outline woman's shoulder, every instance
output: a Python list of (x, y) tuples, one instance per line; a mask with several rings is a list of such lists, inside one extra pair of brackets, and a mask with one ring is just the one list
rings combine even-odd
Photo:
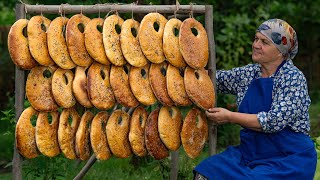
[(282, 73), (286, 78), (299, 79), (305, 79), (305, 77), (302, 71), (297, 67), (293, 64), (292, 60), (290, 60), (283, 66)]

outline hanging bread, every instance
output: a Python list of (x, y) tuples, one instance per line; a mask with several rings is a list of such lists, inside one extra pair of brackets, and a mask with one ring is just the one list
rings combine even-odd
[(178, 150), (181, 144), (180, 135), (181, 130), (182, 126), (182, 115), (180, 111), (177, 107), (171, 107), (163, 106), (160, 110), (158, 120), (158, 129), (160, 137), (162, 141), (169, 150), (173, 150), (174, 151)]
[(195, 158), (199, 155), (205, 144), (208, 138), (208, 129), (207, 120), (205, 114), (198, 109), (196, 108), (192, 108), (188, 113), (184, 120), (181, 132), (181, 138), (182, 144), (187, 155), (191, 158)]
[(108, 113), (104, 111), (100, 111), (100, 112), (96, 114), (92, 121), (91, 125), (90, 134), (90, 138), (91, 146), (95, 155), (98, 160), (106, 160), (110, 158), (111, 156), (111, 152), (107, 141), (106, 132), (106, 127), (107, 121), (109, 117)]
[[(80, 117), (76, 110), (73, 108), (69, 108), (67, 109), (63, 109), (59, 119), (58, 138), (59, 145), (62, 152), (66, 158), (71, 159), (76, 159), (77, 157), (75, 150), (75, 144), (76, 134), (80, 121)], [(69, 123), (69, 119), (73, 120), (72, 121), (71, 124)]]
[[(200, 22), (193, 18), (189, 18), (185, 20), (184, 20), (182, 24), (181, 24), (179, 36), (179, 43), (180, 51), (183, 56), (184, 59), (189, 66), (195, 69), (197, 69), (204, 68), (208, 62), (209, 54), (208, 39), (207, 34), (205, 29)], [(196, 30), (195, 34), (192, 32)]]
[(174, 102), (171, 99), (168, 94), (167, 88), (166, 75), (168, 64), (165, 62), (161, 62), (163, 63), (157, 64), (152, 63), (149, 70), (149, 81), (152, 89), (159, 102), (165, 106), (172, 106)]
[(88, 95), (91, 102), (95, 107), (101, 110), (106, 110), (112, 108), (115, 104), (115, 100), (111, 85), (110, 84), (110, 66), (108, 65), (103, 65), (99, 63), (95, 62), (90, 66), (87, 77), (88, 89)]
[(47, 42), (47, 34), (46, 32), (49, 27), (51, 20), (50, 20), (43, 16), (33, 16), (30, 20), (27, 27), (29, 46), (31, 54), (36, 61), (40, 64), (44, 66), (49, 66), (54, 64), (54, 62), (50, 56), (49, 54)]
[(135, 155), (142, 157), (147, 155), (147, 150), (145, 144), (145, 124), (148, 117), (148, 114), (146, 110), (141, 106), (138, 106), (134, 111), (132, 115), (130, 125), (129, 140), (132, 150), (133, 151)]
[(16, 145), (17, 149), (21, 155), (29, 159), (37, 157), (39, 155), (36, 144), (35, 133), (35, 128), (31, 123), (32, 118), (35, 118), (32, 116), (37, 116), (38, 112), (33, 108), (32, 107), (28, 107), (28, 108), (24, 110), (20, 116), (16, 125), (15, 133), (16, 141)]
[(59, 106), (65, 108), (69, 108), (75, 105), (76, 104), (76, 100), (73, 94), (72, 89), (72, 85), (74, 77), (73, 71), (69, 70), (58, 68), (54, 73), (52, 79), (52, 92), (55, 100)]
[(66, 25), (69, 19), (65, 17), (57, 17), (51, 22), (49, 27), (47, 31), (47, 36), (48, 50), (51, 57), (56, 64), (60, 67), (64, 69), (71, 69), (75, 67), (76, 65), (72, 60), (69, 54), (67, 46), (65, 37), (66, 29)]
[(66, 28), (66, 40), (69, 53), (74, 63), (79, 66), (89, 66), (93, 61), (93, 60), (89, 54), (86, 49), (85, 44), (84, 30), (90, 20), (91, 19), (82, 14), (76, 14), (71, 17), (68, 22)]
[(133, 66), (138, 67), (142, 67), (146, 65), (147, 64), (147, 60), (142, 52), (139, 42), (138, 36), (139, 28), (139, 22), (134, 20), (135, 19), (128, 19), (122, 24), (120, 37), (121, 49), (123, 54), (127, 62)]
[(53, 111), (57, 110), (58, 106), (55, 101), (53, 96), (52, 89), (52, 77), (55, 70), (55, 67), (54, 67), (37, 66), (32, 69), (28, 75), (26, 83), (26, 95), (32, 107), (39, 111), (44, 111), (46, 112)]
[(128, 107), (135, 107), (139, 105), (138, 101), (133, 94), (130, 87), (129, 80), (129, 72), (131, 68), (127, 63), (126, 65), (122, 66), (116, 66), (112, 65), (111, 67), (110, 76), (110, 83), (117, 101), (119, 103), (123, 106)]
[(121, 110), (115, 110), (111, 115), (107, 123), (106, 130), (108, 143), (112, 152), (116, 157), (121, 158), (126, 158), (130, 156), (132, 154), (128, 137), (130, 121), (130, 115), (125, 112)]
[(26, 19), (19, 19), (12, 25), (8, 34), (8, 48), (10, 56), (15, 65), (24, 70), (31, 69), (37, 65), (37, 63), (33, 58), (29, 50), (29, 45), (27, 35), (27, 26), (29, 21)]
[(90, 156), (90, 141), (89, 143), (90, 137), (90, 124), (94, 116), (93, 112), (87, 111), (82, 115), (79, 126), (77, 130), (76, 135), (75, 148), (77, 156), (82, 160), (88, 160)]
[(145, 141), (148, 152), (151, 156), (157, 160), (163, 159), (169, 156), (169, 151), (166, 147), (161, 140), (158, 129), (158, 121), (159, 109), (154, 109), (150, 114), (146, 122), (145, 131)]
[(110, 63), (105, 53), (105, 51), (103, 43), (102, 31), (104, 20), (105, 19), (99, 18), (95, 18), (91, 20), (90, 20), (86, 27), (85, 28), (84, 34), (85, 40), (85, 45), (88, 52), (93, 59), (98, 62), (105, 65), (109, 65)]
[(173, 18), (166, 23), (164, 30), (163, 39), (163, 50), (166, 58), (169, 63), (176, 67), (185, 67), (186, 65), (179, 48), (179, 30), (182, 23), (179, 19)]
[[(167, 23), (167, 19), (162, 15), (158, 13), (150, 13), (145, 16), (144, 17), (141, 22), (139, 32), (139, 40), (142, 51), (148, 60), (152, 62), (153, 63), (160, 63), (164, 61), (165, 57), (163, 51), (163, 35), (165, 24)], [(156, 30), (155, 27), (155, 23), (158, 27)]]
[(185, 89), (184, 78), (184, 69), (186, 68), (179, 68), (172, 66), (174, 65), (169, 64), (168, 66), (167, 73), (167, 88), (168, 94), (175, 104), (179, 106), (188, 106), (192, 104), (192, 103), (187, 94)]
[(215, 98), (215, 93), (213, 84), (205, 69), (200, 69), (196, 70), (189, 67), (187, 67), (185, 71), (184, 78), (184, 80), (186, 91), (190, 99), (199, 107), (205, 110), (206, 110), (213, 107), (214, 106)]
[(42, 154), (49, 157), (53, 157), (58, 155), (59, 153), (60, 155), (60, 150), (58, 140), (58, 134), (59, 116), (59, 112), (55, 111), (54, 112), (50, 112), (51, 118), (51, 122), (49, 125), (49, 121), (48, 117), (49, 113), (41, 112), (39, 113), (36, 124), (36, 135), (35, 133), (37, 147)]
[(154, 104), (157, 100), (155, 96), (149, 83), (149, 64), (148, 64), (145, 66), (140, 68), (136, 67), (131, 67), (131, 69), (129, 73), (129, 81), (132, 92), (139, 102), (145, 105), (150, 105)]
[(87, 80), (86, 71), (87, 67), (76, 66), (75, 75), (72, 85), (72, 89), (75, 97), (79, 103), (83, 106), (87, 108), (89, 108), (93, 107), (93, 106), (89, 99), (87, 91)]
[(117, 66), (121, 66), (125, 64), (127, 62), (126, 61), (122, 53), (120, 45), (120, 35), (121, 27), (124, 21), (120, 16), (116, 15), (111, 15), (105, 19), (103, 27), (103, 41), (106, 54), (108, 58), (111, 63)]

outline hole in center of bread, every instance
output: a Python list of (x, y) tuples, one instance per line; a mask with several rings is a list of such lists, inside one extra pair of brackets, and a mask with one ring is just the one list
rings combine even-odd
[(51, 74), (50, 70), (46, 69), (43, 73), (43, 76), (46, 78), (50, 78), (52, 74)]
[(201, 119), (200, 115), (197, 115), (196, 118), (196, 125), (199, 129), (201, 125)]
[(52, 114), (51, 113), (47, 113), (47, 119), (49, 124), (51, 124), (53, 120)]
[(66, 36), (66, 26), (62, 26), (62, 34), (65, 39)]
[(146, 74), (146, 70), (145, 69), (141, 69), (141, 75), (145, 80), (147, 76)]
[(158, 22), (154, 22), (153, 25), (154, 30), (158, 32), (159, 30), (159, 23)]
[(177, 37), (179, 36), (179, 29), (175, 27), (173, 30), (173, 34)]
[(104, 72), (103, 69), (100, 69), (100, 75), (103, 80), (104, 78), (105, 80), (106, 76)]
[(27, 38), (28, 37), (27, 32), (27, 26), (23, 28), (22, 31), (23, 36)]
[(97, 25), (97, 27), (96, 27), (99, 32), (102, 33), (103, 31), (103, 27), (101, 25)]
[(161, 66), (160, 71), (163, 76), (166, 76), (166, 71), (165, 67), (162, 67)]
[(68, 123), (71, 127), (72, 123), (73, 120), (71, 115), (69, 115), (68, 118)]
[(42, 23), (41, 26), (41, 28), (45, 33), (47, 30), (46, 26)]
[(120, 125), (121, 124), (123, 119), (122, 120), (122, 116), (121, 114), (118, 118), (118, 124)]
[(117, 24), (115, 25), (115, 29), (118, 35), (119, 34), (121, 33), (121, 26)]
[(33, 127), (37, 126), (36, 125), (37, 117), (36, 115), (32, 115), (30, 121)]
[(131, 30), (132, 35), (135, 37), (137, 37), (137, 32), (136, 28), (132, 27)]
[(79, 30), (82, 34), (84, 31), (85, 27), (83, 23), (79, 23), (77, 27), (78, 27)]
[(64, 78), (64, 81), (67, 86), (68, 83), (68, 77), (65, 75), (67, 74), (63, 74)]
[(191, 31), (194, 36), (197, 36), (198, 34), (198, 30), (197, 29), (193, 27), (192, 29), (191, 27)]
[(143, 117), (140, 113), (139, 118), (140, 126), (143, 127)]
[(128, 75), (129, 71), (128, 67), (125, 65), (123, 67), (126, 74)]
[(179, 73), (181, 77), (184, 77), (184, 68), (179, 68)]
[(103, 121), (101, 121), (102, 132), (105, 134), (106, 125), (106, 121), (101, 120)]
[(169, 108), (169, 112), (171, 119), (173, 117), (174, 113), (173, 109), (171, 108)]
[(200, 77), (198, 72), (196, 71), (195, 70), (195, 75), (198, 80), (199, 78)]

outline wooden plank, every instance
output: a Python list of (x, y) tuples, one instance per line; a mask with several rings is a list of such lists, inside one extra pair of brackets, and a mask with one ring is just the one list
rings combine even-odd
[(81, 170), (78, 175), (73, 179), (75, 180), (79, 180), (83, 179), (83, 178), (85, 175), (96, 161), (97, 160), (95, 154), (93, 154), (82, 169)]
[(179, 168), (178, 164), (179, 160), (179, 149), (176, 151), (172, 151), (170, 152), (171, 160), (171, 167), (170, 176), (170, 180), (177, 180), (178, 178), (178, 172)]
[[(215, 90), (215, 94), (217, 94), (216, 91), (215, 74), (216, 76), (216, 56), (214, 39), (213, 24), (213, 10), (212, 5), (206, 5), (205, 8), (205, 26), (207, 33), (209, 41), (209, 53), (208, 72), (214, 86)], [(216, 154), (217, 138), (217, 127), (211, 122), (213, 121), (208, 121), (209, 125), (209, 154), (210, 156)], [(215, 100), (215, 107), (216, 105), (216, 98)]]

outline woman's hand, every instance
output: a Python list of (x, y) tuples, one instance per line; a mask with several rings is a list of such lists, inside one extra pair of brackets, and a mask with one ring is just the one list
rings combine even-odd
[(206, 115), (208, 118), (208, 119), (212, 121), (216, 124), (222, 124), (229, 123), (230, 121), (230, 117), (232, 112), (224, 108), (211, 108), (206, 111)]

